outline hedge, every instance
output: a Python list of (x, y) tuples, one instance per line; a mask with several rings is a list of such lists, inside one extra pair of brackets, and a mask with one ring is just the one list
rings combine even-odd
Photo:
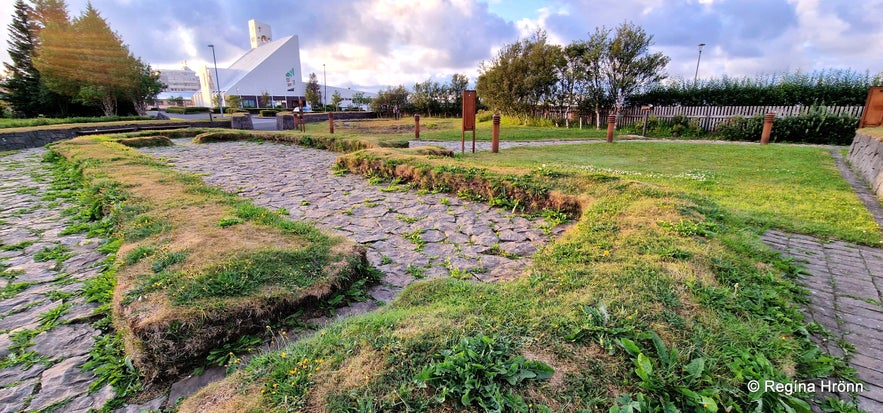
[[(846, 115), (832, 115), (822, 111), (813, 111), (804, 115), (780, 118), (775, 119), (771, 133), (771, 142), (783, 142), (834, 145), (851, 145), (859, 122), (859, 118)], [(736, 117), (730, 118), (717, 127), (715, 134), (718, 139), (736, 141), (756, 141), (760, 139), (763, 125), (763, 116), (759, 115), (750, 118)]]
[(192, 106), (194, 107), (176, 107), (169, 107), (164, 111), (167, 113), (182, 114), (205, 113), (209, 112), (209, 107)]

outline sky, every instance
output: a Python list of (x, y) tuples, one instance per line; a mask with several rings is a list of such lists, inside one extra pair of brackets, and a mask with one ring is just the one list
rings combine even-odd
[[(293, 34), (299, 37), (303, 77), (314, 71), (323, 83), (323, 63), (328, 84), (372, 91), (402, 84), (408, 88), (429, 78), (446, 83), (454, 73), (467, 74), (473, 87), (483, 61), (491, 59), (501, 47), (544, 28), (551, 42), (564, 45), (574, 40), (584, 40), (599, 27), (613, 28), (627, 21), (642, 27), (653, 39), (652, 52), (661, 52), (672, 59), (665, 70), (670, 78), (694, 79), (698, 65), (698, 78), (760, 76), (784, 72), (847, 69), (874, 74), (883, 72), (883, 26), (880, 21), (883, 0), (574, 0), (570, 1), (492, 0), (145, 0), (90, 0), (133, 53), (156, 68), (178, 68), (185, 62), (194, 69), (212, 61), (210, 45), (214, 43), (219, 67), (227, 67), (250, 48), (247, 20), (254, 19), (270, 25), (275, 40)], [(8, 27), (13, 11), (13, 0), (0, 0), (0, 48), (0, 60), (7, 62)], [(66, 0), (71, 17), (81, 15), (88, 0)], [(698, 43), (706, 44), (699, 56)]]

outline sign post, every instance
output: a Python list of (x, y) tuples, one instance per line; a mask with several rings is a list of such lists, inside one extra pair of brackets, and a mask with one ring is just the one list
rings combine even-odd
[(476, 110), (476, 90), (464, 90), (462, 96), (462, 121), (461, 144), (461, 153), (465, 153), (465, 133), (468, 129), (472, 131), (472, 152), (475, 153), (476, 135), (476, 124), (475, 120)]

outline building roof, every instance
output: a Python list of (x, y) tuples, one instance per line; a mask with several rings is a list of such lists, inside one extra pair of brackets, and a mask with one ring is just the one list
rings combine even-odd
[[(289, 94), (289, 88), (295, 94), (303, 95), (304, 87), (300, 72), (300, 61), (298, 40), (296, 36), (288, 36), (281, 39), (270, 42), (250, 50), (227, 68), (219, 71), (220, 89), (230, 94), (260, 94), (265, 90), (269, 93), (275, 95)], [(286, 76), (290, 72), (292, 85), (286, 84)]]

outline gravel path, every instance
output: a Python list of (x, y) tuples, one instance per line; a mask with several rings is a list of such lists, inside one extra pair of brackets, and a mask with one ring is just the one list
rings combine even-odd
[(530, 264), (532, 255), (549, 241), (550, 236), (564, 230), (560, 227), (550, 231), (540, 229), (544, 222), (508, 213), (504, 210), (442, 194), (432, 194), (398, 188), (387, 183), (372, 185), (361, 176), (350, 175), (336, 176), (331, 169), (337, 154), (325, 151), (289, 145), (234, 142), (195, 145), (187, 140), (177, 140), (172, 147), (144, 148), (143, 152), (169, 160), (180, 170), (203, 174), (204, 181), (252, 199), (256, 204), (274, 209), (286, 208), (293, 219), (302, 219), (344, 236), (367, 247), (369, 261), (385, 274), (382, 284), (370, 290), (376, 300), (389, 301), (402, 288), (417, 279), (453, 275), (489, 281), (516, 277)]
[[(87, 389), (94, 380), (93, 373), (80, 371), (82, 364), (87, 360), (90, 349), (101, 332), (90, 325), (94, 320), (93, 312), (97, 305), (85, 302), (81, 292), (83, 281), (98, 274), (97, 264), (106, 257), (96, 251), (99, 240), (87, 238), (83, 235), (60, 235), (66, 224), (60, 213), (68, 204), (41, 199), (49, 187), (51, 176), (40, 161), (46, 149), (39, 148), (26, 150), (0, 157), (0, 254), (0, 299), (0, 362), (8, 367), (0, 369), (0, 412), (39, 411), (52, 407), (68, 412), (85, 412), (92, 408), (99, 409), (115, 394), (108, 384), (90, 394)], [(44, 261), (37, 254), (48, 249), (66, 250), (70, 257), (60, 262), (53, 260)]]

